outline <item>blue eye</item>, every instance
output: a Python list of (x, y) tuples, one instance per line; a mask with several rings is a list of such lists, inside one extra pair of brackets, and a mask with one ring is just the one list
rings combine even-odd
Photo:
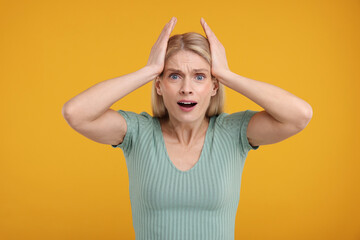
[(168, 76), (172, 79), (176, 80), (178, 78), (172, 78), (172, 76), (177, 76), (177, 74), (171, 74)]
[(199, 80), (203, 80), (205, 77), (203, 75), (199, 75), (196, 77), (201, 77), (201, 79), (196, 79)]

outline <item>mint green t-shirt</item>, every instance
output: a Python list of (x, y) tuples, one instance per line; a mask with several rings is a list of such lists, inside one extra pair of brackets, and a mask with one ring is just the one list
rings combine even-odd
[(137, 240), (234, 240), (235, 224), (235, 219), (240, 196), (241, 177), (246, 157), (250, 150), (257, 150), (259, 146), (251, 146), (248, 141), (246, 133), (249, 120), (257, 111), (248, 110), (231, 114), (225, 113), (210, 118), (209, 125), (206, 133), (204, 145), (198, 162), (188, 171), (179, 170), (171, 161), (167, 153), (159, 120), (144, 112), (139, 114), (129, 111), (117, 110), (125, 118), (127, 125), (127, 132), (122, 143), (118, 145), (110, 145), (114, 148), (121, 148), (125, 156), (129, 179), (129, 187), (133, 224)]

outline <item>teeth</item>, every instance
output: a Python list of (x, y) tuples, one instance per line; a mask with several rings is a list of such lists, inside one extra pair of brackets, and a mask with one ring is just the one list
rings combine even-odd
[(189, 104), (187, 105), (193, 104), (197, 104), (194, 102), (180, 102), (178, 103), (185, 104)]

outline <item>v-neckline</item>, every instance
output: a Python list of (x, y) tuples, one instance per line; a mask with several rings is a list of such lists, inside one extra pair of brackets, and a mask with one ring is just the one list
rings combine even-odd
[(188, 173), (192, 171), (201, 163), (205, 150), (205, 149), (207, 146), (210, 129), (212, 128), (213, 117), (210, 117), (208, 126), (206, 131), (205, 138), (201, 151), (199, 158), (195, 164), (194, 166), (193, 166), (189, 169), (185, 171), (178, 169), (172, 161), (168, 153), (165, 142), (159, 118), (156, 118), (157, 122), (158, 130), (160, 137), (161, 141), (162, 149), (165, 153), (167, 159), (170, 164), (176, 171), (184, 174)]

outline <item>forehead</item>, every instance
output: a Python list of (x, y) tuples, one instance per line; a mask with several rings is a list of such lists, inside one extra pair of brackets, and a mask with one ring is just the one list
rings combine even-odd
[(177, 69), (184, 71), (191, 71), (194, 69), (205, 69), (210, 70), (210, 66), (209, 64), (204, 58), (197, 54), (190, 51), (179, 51), (172, 56), (166, 61), (164, 69), (167, 72), (168, 68)]

